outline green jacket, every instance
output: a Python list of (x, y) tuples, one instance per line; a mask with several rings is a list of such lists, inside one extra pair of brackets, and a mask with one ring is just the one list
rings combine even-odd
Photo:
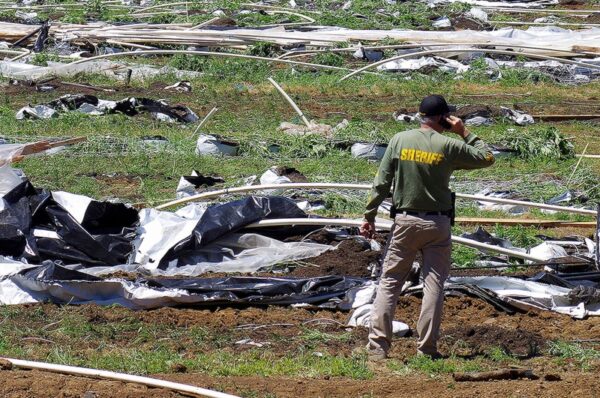
[(383, 157), (370, 194), (366, 208), (365, 217), (366, 221), (374, 221), (379, 206), (390, 193), (390, 187), (394, 182), (393, 203), (396, 209), (422, 211), (443, 211), (450, 210), (452, 206), (451, 193), (449, 186), (450, 177), (455, 169), (474, 169), (488, 167), (494, 163), (494, 157), (483, 141), (474, 134), (470, 134), (462, 141), (441, 134), (429, 128), (421, 128), (398, 133), (392, 138)]

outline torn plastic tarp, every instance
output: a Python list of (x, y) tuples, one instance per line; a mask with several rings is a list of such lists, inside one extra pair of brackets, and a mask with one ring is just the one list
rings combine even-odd
[(86, 268), (84, 272), (96, 275), (109, 275), (119, 271), (130, 272), (138, 272), (155, 276), (198, 276), (209, 272), (228, 273), (234, 272), (247, 273), (255, 272), (273, 265), (300, 260), (316, 256), (334, 248), (328, 245), (308, 242), (283, 242), (266, 236), (250, 233), (239, 234), (231, 233), (218, 240), (179, 258), (177, 262), (173, 262), (165, 269), (157, 268), (156, 264), (150, 263), (120, 265), (109, 267), (98, 267)]
[(473, 0), (422, 0), (432, 6), (439, 4), (458, 3), (458, 2), (466, 4), (475, 5), (483, 7), (499, 7), (506, 8), (510, 7), (527, 8), (531, 8), (544, 7), (550, 5), (558, 4), (560, 0), (528, 0), (514, 1), (510, 0), (502, 1)]
[(387, 148), (387, 144), (367, 143), (354, 143), (351, 148), (351, 153), (353, 157), (358, 158), (362, 158), (370, 160), (374, 160), (378, 161), (382, 159), (385, 152)]
[(559, 286), (501, 276), (483, 276), (481, 277), (453, 277), (449, 278), (447, 283), (451, 285), (456, 283), (466, 285), (473, 285), (494, 292), (497, 296), (513, 306), (526, 310), (533, 308), (547, 310), (567, 314), (576, 318), (583, 318), (587, 316), (596, 316), (600, 315), (600, 304), (596, 303), (587, 305), (583, 302), (576, 304), (573, 301), (578, 295), (568, 296), (572, 289)]
[(122, 264), (126, 262), (132, 250), (131, 242), (135, 235), (135, 229), (138, 219), (136, 210), (120, 203), (99, 202), (86, 197), (60, 192), (53, 194), (45, 190), (36, 191), (28, 181), (23, 181), (2, 197), (4, 206), (0, 213), (0, 227), (2, 231), (0, 243), (0, 254), (22, 258), (34, 263), (47, 259), (73, 263), (113, 265)]
[(62, 304), (79, 304), (94, 303), (100, 305), (120, 305), (134, 309), (147, 309), (181, 305), (198, 307), (253, 306), (308, 304), (333, 308), (350, 300), (345, 296), (349, 290), (362, 286), (367, 280), (359, 278), (328, 276), (308, 279), (290, 278), (248, 277), (146, 280), (128, 281), (120, 279), (109, 279), (105, 280), (76, 271), (70, 270), (52, 263), (33, 268), (23, 270), (21, 264), (3, 263), (2, 267), (13, 268), (14, 274), (0, 278), (0, 304), (21, 304), (41, 302), (52, 302)]
[[(558, 82), (563, 83), (574, 83), (572, 84), (585, 83), (600, 78), (600, 70), (579, 65), (567, 64), (552, 60), (538, 61), (513, 61), (495, 60), (498, 66), (509, 68), (521, 68), (535, 70), (542, 72)], [(585, 59), (576, 59), (577, 61), (586, 63), (600, 65), (600, 58)]]
[(86, 95), (78, 94), (76, 95), (66, 95), (59, 98), (48, 103), (34, 106), (27, 106), (22, 108), (17, 112), (16, 117), (19, 120), (30, 118), (37, 119), (46, 119), (54, 116), (58, 113), (74, 111), (96, 116), (114, 113), (122, 113), (130, 116), (134, 116), (140, 113), (147, 112), (158, 120), (172, 122), (192, 123), (199, 120), (198, 116), (189, 108), (182, 105), (170, 106), (165, 101), (142, 98), (128, 98), (118, 101), (113, 101), (103, 100), (91, 95)]
[[(481, 210), (496, 211), (502, 211), (507, 212), (511, 214), (521, 214), (526, 213), (528, 209), (522, 205), (500, 204), (492, 202), (488, 202), (479, 200), (476, 202)], [(527, 200), (520, 197), (516, 192), (512, 191), (492, 191), (488, 189), (485, 189), (481, 191), (476, 193), (476, 195), (481, 196), (488, 196), (492, 198), (512, 199), (521, 200)]]
[(176, 190), (176, 195), (177, 199), (179, 199), (197, 194), (196, 190), (202, 186), (210, 187), (216, 184), (220, 184), (224, 182), (223, 178), (219, 177), (205, 176), (201, 174), (197, 171), (193, 170), (189, 176), (183, 176), (181, 177)]
[(198, 138), (196, 145), (196, 155), (210, 155), (235, 156), (238, 154), (239, 144), (223, 141), (219, 138), (213, 135), (209, 135), (201, 134)]
[(214, 205), (190, 218), (181, 215), (181, 210), (176, 214), (168, 212), (161, 212), (151, 209), (142, 210), (140, 234), (134, 262), (143, 265), (147, 270), (174, 269), (181, 265), (194, 265), (178, 261), (184, 258), (191, 258), (206, 245), (259, 220), (274, 218), (304, 218), (308, 216), (291, 200), (281, 197), (265, 197), (251, 196), (243, 199), (223, 204)]
[(520, 249), (516, 247), (509, 241), (505, 239), (498, 238), (492, 235), (483, 228), (479, 226), (474, 233), (462, 233), (461, 237), (473, 240), (480, 242), (489, 244), (513, 250), (524, 251), (524, 249)]
[(401, 59), (385, 63), (377, 67), (378, 70), (383, 71), (396, 71), (400, 72), (417, 71), (425, 73), (432, 70), (439, 70), (447, 72), (462, 73), (468, 70), (469, 66), (461, 63), (455, 60), (439, 57), (422, 57), (417, 59)]

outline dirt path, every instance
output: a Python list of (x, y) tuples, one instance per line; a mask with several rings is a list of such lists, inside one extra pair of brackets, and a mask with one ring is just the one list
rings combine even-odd
[[(186, 383), (249, 397), (259, 396), (294, 397), (429, 397), (505, 397), (509, 396), (530, 397), (592, 397), (600, 395), (600, 381), (595, 373), (584, 373), (572, 372), (561, 375), (562, 381), (527, 380), (455, 383), (450, 375), (432, 378), (426, 376), (412, 375), (380, 376), (368, 381), (360, 381), (337, 378), (324, 379), (258, 377), (206, 377), (199, 374), (169, 375), (156, 376), (171, 381)], [(119, 382), (97, 380), (79, 377), (72, 377), (36, 371), (16, 371), (0, 371), (0, 392), (4, 398), (30, 398), (80, 397), (93, 398), (109, 397), (132, 398), (137, 397), (164, 398), (185, 397), (172, 391)]]

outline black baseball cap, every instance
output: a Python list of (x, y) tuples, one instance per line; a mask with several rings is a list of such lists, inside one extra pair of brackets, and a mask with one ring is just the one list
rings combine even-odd
[(421, 103), (419, 107), (419, 113), (423, 116), (431, 116), (442, 115), (457, 111), (456, 110), (456, 106), (449, 106), (443, 96), (439, 95), (431, 95), (424, 98)]

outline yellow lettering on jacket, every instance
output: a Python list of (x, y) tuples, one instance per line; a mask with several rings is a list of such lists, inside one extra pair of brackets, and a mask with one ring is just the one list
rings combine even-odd
[(401, 152), (400, 160), (406, 160), (407, 158), (407, 149), (402, 149)]
[(431, 165), (438, 165), (443, 161), (444, 157), (443, 153), (423, 151), (407, 148), (403, 148), (400, 152), (400, 161), (408, 161), (426, 164)]

